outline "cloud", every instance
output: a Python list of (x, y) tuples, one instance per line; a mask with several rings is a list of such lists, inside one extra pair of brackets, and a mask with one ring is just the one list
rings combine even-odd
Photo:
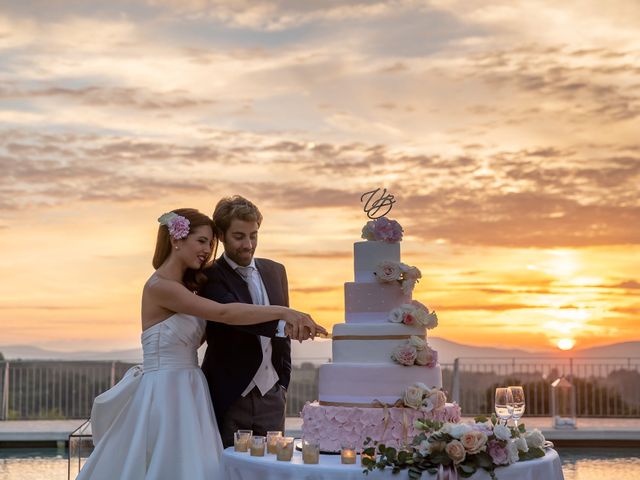
[(152, 92), (139, 88), (90, 86), (79, 88), (55, 87), (48, 87), (33, 89), (23, 89), (17, 86), (5, 85), (0, 87), (0, 99), (5, 100), (52, 98), (67, 102), (72, 101), (87, 105), (102, 107), (111, 107), (115, 106), (146, 110), (171, 110), (196, 107), (210, 106), (217, 103), (213, 100), (192, 98), (187, 92), (178, 90), (167, 92)]

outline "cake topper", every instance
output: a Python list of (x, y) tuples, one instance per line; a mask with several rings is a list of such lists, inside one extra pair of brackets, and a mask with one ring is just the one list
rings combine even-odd
[[(395, 202), (394, 195), (388, 194), (386, 187), (380, 194), (380, 198), (374, 200), (375, 197), (381, 189), (380, 188), (364, 193), (361, 197), (361, 202), (363, 202), (366, 196), (367, 198), (364, 208), (365, 212), (370, 219), (376, 219), (384, 216), (391, 211), (392, 207)], [(386, 208), (381, 214), (379, 211)]]

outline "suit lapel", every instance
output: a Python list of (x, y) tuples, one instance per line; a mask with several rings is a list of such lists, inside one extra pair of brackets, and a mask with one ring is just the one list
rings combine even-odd
[(238, 273), (234, 271), (226, 261), (223, 256), (220, 256), (217, 261), (221, 268), (221, 273), (222, 271), (226, 282), (230, 285), (231, 289), (241, 302), (251, 304), (253, 303), (251, 297), (247, 284)]
[(259, 259), (255, 259), (256, 268), (260, 274), (268, 296), (270, 305), (281, 305), (283, 304), (281, 292), (277, 287), (279, 283), (274, 271)]

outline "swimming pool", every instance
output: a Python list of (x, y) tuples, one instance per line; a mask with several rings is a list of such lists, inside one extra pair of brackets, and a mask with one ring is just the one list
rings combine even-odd
[[(618, 480), (636, 480), (640, 478), (640, 453), (638, 449), (632, 448), (614, 448), (608, 449), (586, 448), (559, 448), (558, 451), (561, 456), (565, 480), (605, 480), (611, 478)], [(0, 480), (67, 480), (67, 452), (63, 449), (47, 448), (49, 449), (0, 449)]]

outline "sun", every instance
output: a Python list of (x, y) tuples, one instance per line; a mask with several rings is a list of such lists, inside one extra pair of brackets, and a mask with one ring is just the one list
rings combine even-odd
[(570, 338), (562, 338), (557, 341), (557, 345), (560, 350), (568, 350), (572, 349), (575, 344), (575, 340)]

